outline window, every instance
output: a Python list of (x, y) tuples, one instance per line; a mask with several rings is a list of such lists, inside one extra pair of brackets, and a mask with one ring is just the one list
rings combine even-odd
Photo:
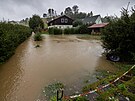
[(64, 23), (64, 18), (61, 18), (61, 23)]
[(66, 18), (61, 18), (61, 23), (68, 23), (68, 19)]
[(68, 23), (68, 19), (66, 17), (65, 19), (65, 23)]

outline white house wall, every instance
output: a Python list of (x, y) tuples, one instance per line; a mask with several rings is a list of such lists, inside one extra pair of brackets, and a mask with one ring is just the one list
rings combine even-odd
[(74, 26), (72, 25), (54, 25), (47, 27), (50, 28), (54, 27), (63, 29), (68, 28), (72, 28)]
[(97, 24), (101, 24), (102, 23), (101, 16), (98, 16), (97, 20), (94, 22)]

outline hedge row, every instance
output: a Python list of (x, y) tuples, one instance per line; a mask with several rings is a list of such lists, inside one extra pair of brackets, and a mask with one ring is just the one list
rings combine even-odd
[(62, 34), (62, 29), (54, 28), (49, 28), (48, 33), (49, 31), (49, 34), (57, 35)]
[(29, 27), (27, 27), (20, 25), (16, 25), (5, 23), (0, 23), (0, 63), (2, 63), (6, 61), (8, 59), (14, 54), (15, 50), (19, 44), (20, 44), (26, 40), (31, 34), (31, 31)]
[(49, 31), (49, 34), (57, 35), (62, 34), (89, 34), (90, 33), (87, 27), (89, 26), (86, 25), (82, 25), (79, 27), (71, 28), (67, 28), (63, 30), (64, 29), (55, 28), (57, 27), (53, 28), (49, 28), (48, 33)]

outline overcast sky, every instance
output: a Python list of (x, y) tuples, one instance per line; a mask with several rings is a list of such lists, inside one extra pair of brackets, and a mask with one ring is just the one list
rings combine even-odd
[(79, 7), (79, 11), (86, 12), (88, 12), (93, 11), (94, 15), (99, 14), (102, 16), (111, 15), (115, 15), (113, 14), (120, 16), (120, 11), (122, 7), (126, 7), (129, 1), (130, 3), (130, 7), (134, 5), (135, 5), (135, 0), (0, 0), (0, 19), (1, 21), (4, 17), (5, 20), (21, 20), (27, 18), (25, 17), (30, 17), (34, 14), (37, 14), (41, 16), (44, 14), (42, 13), (47, 13), (48, 8), (54, 8), (54, 10), (56, 10), (59, 15), (61, 13), (59, 12), (65, 11), (63, 10), (67, 7), (72, 7), (74, 5), (78, 5)]

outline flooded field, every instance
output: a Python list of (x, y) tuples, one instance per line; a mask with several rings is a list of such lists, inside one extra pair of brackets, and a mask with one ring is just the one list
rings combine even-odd
[[(66, 87), (65, 93), (67, 94), (81, 90), (82, 85), (85, 79), (90, 78), (91, 78), (91, 81), (95, 79), (92, 78), (96, 70), (104, 70), (115, 71), (115, 69), (112, 64), (107, 61), (103, 56), (102, 58), (103, 49), (100, 40), (92, 40), (78, 39), (76, 35), (62, 36), (54, 36), (44, 35), (44, 37), (43, 41), (39, 42), (35, 42), (33, 41), (33, 37), (30, 38), (19, 46), (16, 51), (15, 55), (10, 58), (5, 64), (1, 65), (0, 66), (0, 101), (35, 101), (41, 97), (42, 100), (42, 89), (49, 84), (53, 82), (58, 81), (62, 82)], [(37, 44), (41, 46), (39, 48), (35, 48)]]

